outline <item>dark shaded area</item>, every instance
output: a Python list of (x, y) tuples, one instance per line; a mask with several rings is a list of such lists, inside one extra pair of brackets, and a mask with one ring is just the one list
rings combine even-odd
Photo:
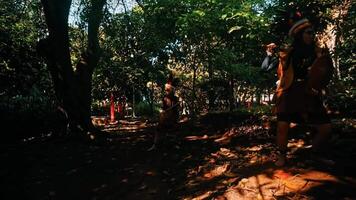
[(52, 136), (62, 136), (66, 134), (67, 130), (68, 120), (65, 114), (58, 109), (50, 107), (46, 107), (47, 111), (42, 110), (36, 111), (30, 110), (26, 112), (15, 112), (4, 109), (0, 109), (0, 121), (2, 125), (2, 131), (0, 143), (14, 143), (23, 141), (33, 137), (43, 137), (51, 135)]
[[(164, 144), (159, 150), (152, 152), (145, 151), (152, 143), (155, 124), (137, 120), (120, 121), (118, 125), (110, 125), (102, 126), (107, 132), (105, 139), (95, 140), (88, 140), (71, 136), (55, 138), (36, 138), (30, 141), (13, 144), (1, 144), (1, 160), (5, 161), (0, 168), (2, 184), (6, 195), (24, 195), (26, 199), (175, 199), (192, 198), (210, 191), (207, 198), (222, 197), (227, 190), (237, 186), (243, 179), (260, 173), (270, 168), (274, 168), (272, 163), (274, 148), (272, 144), (274, 140), (270, 130), (262, 128), (263, 122), (256, 117), (240, 114), (219, 114), (205, 115), (195, 123), (189, 122), (180, 123), (179, 129), (169, 132)], [(327, 173), (338, 178), (339, 182), (321, 181), (320, 185), (300, 194), (294, 193), (286, 194), (277, 198), (286, 199), (299, 195), (305, 199), (335, 199), (356, 198), (355, 190), (355, 148), (353, 144), (356, 140), (354, 128), (347, 126), (345, 121), (334, 121), (335, 136), (329, 156), (336, 160), (336, 165), (332, 167), (315, 163), (308, 162), (308, 155), (309, 149), (298, 149), (293, 154), (288, 165), (285, 170), (295, 174), (300, 170), (308, 170), (312, 169)], [(309, 127), (297, 126), (292, 129), (291, 137), (292, 141), (302, 139), (307, 145), (312, 135), (304, 134), (310, 131)], [(228, 116), (240, 117), (234, 118), (228, 123)], [(220, 126), (209, 126), (217, 122), (221, 122)], [(258, 162), (250, 163), (255, 156)], [(221, 174), (216, 168), (223, 169)], [(266, 177), (273, 177), (272, 171), (270, 175)]]

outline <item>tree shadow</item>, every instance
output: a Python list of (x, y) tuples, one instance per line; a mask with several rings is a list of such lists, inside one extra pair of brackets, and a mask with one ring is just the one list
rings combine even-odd
[[(274, 198), (285, 199), (297, 196), (308, 199), (320, 199), (328, 196), (328, 191), (334, 192), (336, 196), (353, 198), (353, 185), (356, 175), (354, 171), (355, 163), (350, 162), (349, 152), (345, 151), (350, 146), (340, 145), (338, 151), (344, 151), (345, 155), (333, 169), (325, 166), (309, 164), (304, 162), (306, 152), (295, 151), (291, 157), (289, 165), (283, 168), (274, 167), (272, 158), (275, 150), (273, 143), (273, 136), (269, 130), (262, 128), (262, 121), (252, 120), (248, 117), (240, 120), (216, 127), (205, 125), (212, 122), (184, 123), (176, 130), (169, 133), (162, 147), (156, 151), (150, 152), (146, 151), (152, 143), (155, 126), (140, 127), (135, 131), (114, 131), (106, 136), (108, 140), (105, 144), (85, 143), (68, 140), (58, 140), (37, 144), (24, 145), (25, 161), (27, 168), (24, 172), (25, 193), (29, 199), (69, 199), (73, 198), (88, 199), (169, 199), (218, 198), (236, 195), (242, 199), (247, 198), (252, 194), (257, 198), (267, 199), (271, 196), (265, 195), (265, 188), (275, 192)], [(277, 193), (277, 189), (284, 184), (278, 185), (274, 180), (286, 178), (295, 178), (307, 173), (312, 170), (329, 175), (340, 181), (322, 180), (308, 189), (293, 192)], [(291, 139), (298, 141), (305, 138), (296, 134), (291, 134)], [(229, 137), (226, 143), (221, 143), (218, 138)], [(301, 186), (306, 182), (318, 182), (311, 180), (303, 179)]]

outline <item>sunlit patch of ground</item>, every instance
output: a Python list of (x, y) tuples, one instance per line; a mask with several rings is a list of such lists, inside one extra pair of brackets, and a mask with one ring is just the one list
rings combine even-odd
[[(355, 150), (356, 136), (352, 124), (345, 125), (343, 121), (337, 121), (333, 143), (331, 156), (336, 159), (336, 164), (332, 166), (309, 162), (308, 153), (310, 149), (310, 138), (312, 134), (306, 136), (304, 128), (293, 127), (296, 131), (291, 131), (291, 137), (288, 144), (289, 150), (289, 162), (286, 167), (280, 168), (274, 167), (273, 162), (275, 157), (274, 134), (270, 132), (271, 128), (258, 121), (249, 121), (245, 123), (233, 124), (218, 127), (207, 126), (203, 123), (195, 125), (182, 124), (175, 130), (169, 132), (162, 146), (155, 151), (148, 152), (147, 149), (152, 145), (153, 134), (156, 130), (154, 123), (138, 119), (120, 120), (116, 123), (111, 123), (106, 119), (94, 119), (97, 126), (108, 131), (108, 140), (104, 143), (87, 142), (62, 139), (38, 143), (23, 143), (20, 150), (24, 153), (26, 169), (20, 179), (25, 187), (26, 199), (153, 199), (286, 199), (351, 199), (356, 199), (356, 175)], [(20, 165), (14, 165), (6, 170), (1, 169), (0, 173), (5, 181), (16, 179), (16, 173), (9, 173), (9, 169), (18, 169)], [(7, 160), (12, 154), (0, 153), (0, 159)], [(15, 152), (17, 148), (12, 147), (11, 151)], [(9, 186), (6, 190), (12, 191)]]
[[(316, 188), (321, 188), (327, 185), (335, 185), (346, 188), (352, 194), (345, 194), (345, 199), (352, 198), (356, 195), (352, 191), (356, 188), (355, 177), (346, 176), (339, 178), (331, 168), (323, 163), (317, 163), (325, 168), (319, 169), (313, 165), (314, 161), (302, 155), (300, 158), (299, 151), (307, 153), (310, 149), (310, 145), (303, 139), (299, 138), (291, 138), (288, 143), (288, 147), (290, 151), (289, 157), (291, 164), (281, 169), (276, 168), (273, 164), (275, 147), (270, 142), (257, 144), (249, 146), (252, 142), (247, 138), (260, 140), (269, 139), (272, 137), (268, 132), (264, 131), (258, 126), (247, 126), (243, 126), (230, 128), (215, 135), (190, 135), (184, 138), (189, 141), (205, 141), (210, 140), (230, 148), (223, 147), (216, 151), (204, 157), (204, 162), (188, 171), (187, 180), (181, 190), (190, 191), (192, 193), (181, 197), (184, 199), (287, 199), (313, 199), (308, 193)], [(233, 141), (245, 136), (245, 143), (237, 142), (241, 145), (234, 146), (228, 145)], [(329, 188), (326, 192), (331, 191), (335, 196), (336, 192)], [(292, 128), (296, 127), (295, 123)], [(344, 181), (345, 177), (348, 181)]]
[(231, 186), (225, 192), (223, 196), (227, 199), (275, 199), (279, 197), (289, 195), (289, 194), (300, 195), (304, 192), (309, 190), (314, 187), (319, 186), (325, 182), (335, 182), (333, 183), (342, 182), (337, 178), (327, 173), (316, 170), (306, 170), (302, 169), (298, 170), (294, 170), (289, 168), (283, 169), (275, 169), (271, 168), (266, 170), (261, 173), (248, 177), (241, 179), (238, 183)]
[(92, 121), (95, 126), (99, 127), (106, 132), (115, 133), (125, 132), (126, 133), (131, 132), (133, 133), (144, 130), (144, 129), (154, 127), (158, 124), (156, 123), (150, 123), (146, 120), (138, 119), (130, 119), (120, 120), (110, 121), (110, 118), (105, 116), (99, 117), (94, 117), (96, 116), (92, 117)]

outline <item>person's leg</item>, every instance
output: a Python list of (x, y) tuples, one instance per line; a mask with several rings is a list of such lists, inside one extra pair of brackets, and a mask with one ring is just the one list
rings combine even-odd
[(162, 138), (163, 130), (165, 130), (166, 124), (167, 113), (164, 111), (162, 112), (160, 112), (159, 117), (158, 125), (155, 130), (154, 136), (154, 140), (153, 144), (148, 150), (148, 151), (155, 150), (161, 141), (160, 141)]
[(279, 154), (277, 160), (275, 164), (278, 166), (282, 166), (285, 164), (286, 160), (287, 146), (288, 136), (288, 132), (290, 123), (285, 121), (278, 121), (277, 124), (277, 140), (276, 142), (279, 150)]
[(162, 131), (162, 128), (160, 124), (159, 124), (157, 128), (155, 129), (154, 138), (153, 145), (147, 150), (150, 151), (155, 150), (159, 144), (159, 143), (161, 139), (161, 135), (160, 135)]
[(280, 151), (286, 151), (287, 149), (287, 140), (289, 127), (290, 123), (288, 122), (283, 121), (279, 121), (278, 123), (277, 121), (277, 145)]
[(314, 152), (318, 152), (322, 151), (325, 147), (326, 142), (327, 142), (330, 137), (332, 128), (331, 125), (331, 123), (326, 123), (324, 124), (316, 125), (317, 133), (313, 140), (313, 150)]
[(322, 164), (331, 166), (335, 164), (335, 160), (334, 162), (325, 151), (327, 146), (327, 142), (329, 139), (332, 131), (331, 124), (332, 123), (323, 123), (325, 124), (316, 125), (317, 133), (313, 140), (312, 147), (313, 145), (311, 156), (312, 156), (312, 160), (322, 163)]
[(156, 129), (155, 128), (154, 142), (152, 146), (147, 150), (149, 151), (154, 150), (162, 147), (163, 140), (166, 138), (168, 129), (167, 124), (165, 124), (159, 123)]

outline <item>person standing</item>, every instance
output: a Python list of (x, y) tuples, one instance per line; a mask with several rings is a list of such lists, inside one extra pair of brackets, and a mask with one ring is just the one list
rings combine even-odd
[[(293, 38), (293, 42), (289, 48), (281, 49), (278, 56), (278, 62), (277, 72), (278, 78), (275, 96), (275, 110), (277, 117), (277, 144), (279, 152), (275, 163), (277, 167), (285, 165), (286, 161), (288, 134), (289, 127), (291, 122), (302, 123), (308, 123), (315, 126), (317, 130), (317, 134), (313, 141), (313, 153), (317, 155), (321, 153), (331, 133), (331, 123), (324, 106), (322, 102), (322, 88), (316, 88), (312, 86), (316, 80), (330, 79), (329, 73), (315, 73), (319, 68), (323, 67), (324, 71), (330, 72), (333, 68), (330, 56), (327, 49), (323, 49), (318, 46), (315, 40), (315, 33), (312, 25), (309, 20), (305, 18), (301, 18), (301, 14), (297, 13), (297, 19), (293, 24), (289, 31), (288, 35)], [(265, 58), (263, 66), (267, 71), (277, 66), (276, 62), (272, 62), (273, 50), (276, 46), (272, 45), (267, 50), (267, 57), (271, 56), (267, 62)], [(316, 78), (316, 76), (325, 76), (321, 77)], [(323, 87), (327, 86), (324, 83)], [(320, 66), (321, 61), (323, 65)]]
[(175, 88), (173, 85), (173, 77), (174, 76), (170, 75), (166, 84), (165, 85), (165, 94), (162, 100), (162, 109), (159, 115), (159, 121), (157, 129), (155, 132), (154, 140), (154, 144), (147, 150), (150, 151), (156, 149), (157, 145), (161, 143), (162, 138), (166, 135), (166, 132), (175, 128), (178, 122), (179, 114), (179, 103), (178, 98), (175, 94)]

